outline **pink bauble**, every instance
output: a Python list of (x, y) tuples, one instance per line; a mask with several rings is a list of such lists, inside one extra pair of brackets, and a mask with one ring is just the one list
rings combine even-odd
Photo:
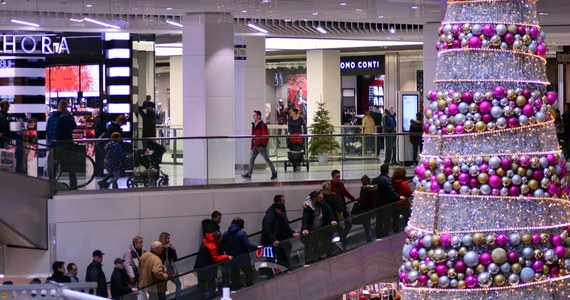
[(489, 169), (489, 168), (488, 164), (484, 163), (479, 167), (480, 172), (485, 173), (487, 173)]
[(473, 288), (477, 286), (478, 282), (477, 277), (473, 275), (468, 275), (465, 281), (466, 286), (469, 288)]
[(502, 184), (502, 178), (497, 175), (491, 175), (489, 178), (489, 185), (493, 188), (499, 188)]
[(531, 240), (534, 245), (535, 243), (535, 245), (540, 243), (541, 242), (541, 238), (539, 234), (534, 234), (531, 236)]
[(424, 166), (423, 165), (419, 165), (415, 167), (415, 173), (421, 181), (422, 180), (425, 178), (425, 174), (426, 170)]
[(530, 27), (529, 33), (532, 38), (535, 39), (537, 38), (539, 34), (539, 30), (535, 27)]
[(453, 40), (452, 44), (452, 48), (461, 48), (461, 42), (458, 40)]
[(483, 122), (488, 123), (492, 121), (493, 119), (492, 115), (490, 114), (484, 114), (481, 119)]
[(540, 260), (536, 260), (532, 263), (532, 267), (535, 272), (542, 272), (544, 265), (544, 263)]
[(468, 41), (469, 47), (472, 48), (481, 48), (482, 44), (482, 40), (478, 37), (476, 36), (472, 36)]
[(455, 92), (455, 90), (453, 89), (449, 89), (447, 92), (448, 97), (452, 97)]
[(453, 172), (451, 167), (445, 167), (444, 170), (444, 174), (447, 176), (452, 175)]
[(464, 173), (460, 173), (458, 177), (458, 180), (460, 184), (464, 185), (468, 183), (470, 178), (468, 174)]
[(440, 50), (444, 50), (448, 49), (448, 44), (446, 43), (441, 43), (440, 46)]
[(500, 190), (496, 188), (494, 188), (491, 190), (491, 194), (494, 196), (498, 196), (500, 194)]
[(541, 109), (543, 104), (541, 99), (535, 99), (534, 102), (534, 107), (538, 110), (540, 110)]
[(434, 180), (432, 181), (431, 182), (430, 187), (431, 191), (435, 193), (439, 191), (440, 188), (438, 182)]
[(543, 171), (541, 170), (534, 170), (532, 176), (532, 178), (538, 181), (541, 181), (544, 175)]
[(468, 91), (469, 92), (464, 92), (462, 96), (462, 98), (463, 102), (470, 103), (473, 101), (473, 95), (472, 93)]
[(553, 105), (558, 99), (558, 94), (555, 92), (551, 91), (546, 94), (546, 96), (548, 104)]
[(484, 253), (482, 253), (479, 258), (480, 263), (484, 265), (484, 266), (488, 266), (492, 261), (492, 258), (490, 253), (486, 252)]
[(503, 234), (499, 234), (496, 238), (496, 243), (501, 247), (503, 247), (507, 245), (509, 241), (509, 239), (507, 235)]
[(517, 263), (519, 259), (518, 253), (514, 251), (510, 251), (507, 256), (508, 260), (511, 264), (513, 263)]
[(470, 178), (469, 183), (470, 187), (473, 188), (477, 187), (479, 184), (478, 179), (476, 178)]
[(457, 193), (457, 191), (455, 190), (451, 190), (449, 193), (449, 194), (456, 195)]
[(488, 38), (493, 36), (494, 34), (495, 36), (496, 31), (493, 25), (489, 24), (485, 24), (482, 29), (482, 33)]
[(546, 157), (549, 164), (550, 165), (552, 166), (557, 164), (557, 158), (554, 154), (550, 153), (549, 155), (548, 153)]
[(523, 88), (522, 94), (525, 98), (530, 99), (532, 94), (530, 89), (526, 88), (524, 90)]
[(551, 266), (550, 269), (550, 275), (554, 277), (558, 277), (560, 274), (560, 269), (559, 267), (555, 265), (556, 266)]
[(439, 31), (440, 36), (442, 34), (444, 34), (444, 26), (440, 26)]
[(484, 101), (479, 104), (479, 109), (482, 114), (486, 114), (489, 113), (492, 107), (491, 103), (487, 102), (489, 101)]
[(508, 170), (512, 168), (512, 160), (508, 157), (503, 157), (500, 162), (501, 169)]
[(415, 260), (419, 257), (418, 248), (414, 247), (415, 248), (411, 248), (409, 252), (409, 256), (413, 259)]
[(507, 122), (509, 128), (514, 128), (519, 126), (519, 122), (518, 118), (514, 117), (510, 117)]
[(426, 285), (428, 280), (428, 276), (424, 274), (421, 274), (418, 278), (418, 282), (421, 286), (425, 286)]
[(438, 52), (441, 48), (441, 45), (439, 41), (438, 40), (435, 44), (435, 48)]
[(451, 30), (452, 35), (456, 36), (460, 34), (458, 33), (461, 33), (462, 29), (460, 25), (458, 24), (453, 24)]
[(548, 188), (548, 192), (551, 196), (558, 195), (559, 188), (553, 183), (551, 183)]
[(407, 282), (407, 273), (405, 272), (400, 272), (399, 276), (400, 282)]
[(566, 255), (566, 248), (560, 245), (555, 247), (555, 252), (558, 257), (558, 258), (563, 259)]
[(443, 276), (447, 275), (448, 267), (442, 264), (436, 266), (436, 272), (438, 275), (439, 276)]
[(423, 128), (424, 133), (429, 133), (429, 129), (430, 125), (429, 123), (424, 123)]
[(431, 90), (429, 93), (429, 99), (432, 101), (436, 101), (437, 99), (437, 92), (439, 91), (435, 90)]
[(517, 33), (522, 36), (524, 36), (526, 34), (526, 30), (525, 26), (520, 25), (520, 26), (517, 27)]
[(543, 44), (540, 44), (538, 45), (537, 46), (536, 52), (538, 54), (536, 55), (543, 56), (547, 53), (547, 47)]
[(455, 128), (455, 132), (458, 134), (460, 134), (464, 133), (464, 127), (461, 125), (457, 125)]
[(504, 87), (502, 86), (496, 86), (493, 91), (493, 94), (494, 98), (500, 100), (506, 97), (506, 95), (507, 95)]
[(467, 268), (466, 264), (462, 261), (457, 261), (454, 266), (456, 271), (459, 273), (463, 273), (465, 272)]
[(504, 40), (508, 45), (512, 45), (515, 41), (516, 40), (514, 35), (511, 33), (509, 32), (505, 34), (503, 40), (504, 38)]
[(519, 186), (513, 185), (512, 184), (509, 188), (509, 196), (519, 196), (520, 194), (520, 190)]
[(452, 160), (449, 158), (444, 158), (442, 161), (442, 165), (445, 167), (451, 167), (452, 163)]
[(445, 112), (441, 110), (440, 109), (437, 113), (438, 118), (439, 118), (445, 115)]
[(459, 112), (457, 104), (453, 103), (450, 103), (448, 107), (448, 113), (453, 116), (454, 116)]
[(440, 244), (444, 246), (445, 247), (449, 247), (451, 244), (451, 235), (447, 234), (444, 234), (440, 236)]
[(531, 162), (529, 156), (525, 155), (521, 155), (519, 158), (519, 163), (522, 167), (526, 167), (530, 166)]

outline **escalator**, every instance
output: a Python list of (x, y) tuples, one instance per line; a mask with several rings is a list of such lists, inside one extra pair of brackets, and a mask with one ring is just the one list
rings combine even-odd
[[(368, 242), (362, 224), (370, 220), (373, 229), (377, 217), (384, 218), (391, 215), (393, 207), (389, 205), (345, 220), (334, 226), (326, 226), (311, 232), (307, 235), (281, 242), (279, 246), (287, 253), (285, 261), (274, 247), (265, 247), (225, 262), (197, 270), (193, 269), (196, 258), (196, 254), (182, 258), (176, 262), (183, 288), (182, 299), (207, 299), (202, 296), (204, 292), (210, 291), (213, 298), (219, 298), (222, 287), (233, 286), (238, 288), (232, 291), (231, 299), (338, 299), (338, 296), (350, 290), (384, 279), (396, 278), (401, 262), (401, 248), (405, 238), (405, 233), (394, 233), (381, 239)], [(246, 268), (253, 270), (254, 280), (251, 286), (245, 286)], [(249, 236), (253, 244), (259, 243), (260, 233), (256, 233)], [(298, 219), (291, 222), (291, 227), (298, 231), (302, 220)], [(168, 283), (169, 299), (174, 298), (174, 284)], [(229, 278), (237, 274), (240, 279), (238, 285)], [(315, 250), (314, 243), (323, 242), (324, 247)], [(314, 257), (315, 261), (307, 262), (308, 256)], [(143, 290), (152, 290), (153, 287), (143, 287)], [(400, 222), (400, 230), (406, 225)], [(308, 253), (314, 250), (319, 253)]]

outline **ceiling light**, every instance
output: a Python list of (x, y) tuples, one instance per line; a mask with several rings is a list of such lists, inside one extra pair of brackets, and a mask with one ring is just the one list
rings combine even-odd
[(70, 21), (74, 22), (78, 22), (79, 23), (85, 21), (82, 19), (78, 19), (70, 18)]
[(418, 9), (418, 7), (416, 6), (412, 6), (411, 9)]
[(396, 33), (396, 29), (393, 27), (392, 26), (389, 30), (389, 31), (391, 34), (395, 34)]
[(166, 10), (172, 10), (174, 8), (171, 7), (167, 7)]
[(93, 7), (92, 6), (92, 4), (86, 4), (85, 6), (89, 8)]
[(182, 24), (169, 19), (170, 20), (166, 20), (166, 21), (168, 24), (182, 28), (183, 26)]
[(377, 17), (381, 19), (385, 17), (381, 15)]
[(251, 28), (263, 33), (268, 33), (268, 31), (266, 29), (262, 28), (257, 25), (252, 23), (248, 23), (248, 26)]
[(316, 16), (320, 13), (316, 12), (313, 12), (312, 15), (314, 16)]
[(93, 19), (89, 18), (84, 18), (84, 21), (99, 25), (107, 27), (116, 29), (120, 29), (120, 27), (106, 23)]
[(245, 10), (240, 11), (243, 13), (247, 13), (249, 11)]
[(262, 0), (262, 3), (269, 3), (272, 1), (270, 0)]
[(545, 12), (540, 12), (539, 15), (544, 16), (545, 16), (549, 15), (549, 13)]
[(342, 2), (338, 4), (341, 6), (345, 6), (348, 4), (346, 2)]
[(1, 0), (0, 4), (4, 4), (2, 5), (6, 4), (6, 1), (5, 0)]
[(317, 29), (316, 30), (321, 33), (323, 34), (327, 34), (327, 31), (321, 27), (319, 26), (315, 28)]
[(27, 22), (15, 19), (11, 19), (11, 22), (24, 25), (36, 27), (39, 27), (40, 25), (35, 23)]

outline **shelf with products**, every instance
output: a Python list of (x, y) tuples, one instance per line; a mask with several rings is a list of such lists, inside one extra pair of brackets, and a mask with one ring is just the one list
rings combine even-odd
[(395, 282), (380, 282), (363, 286), (357, 289), (351, 291), (342, 296), (342, 300), (353, 300), (372, 299), (393, 300), (400, 299), (400, 294), (398, 288), (398, 283), (394, 281)]

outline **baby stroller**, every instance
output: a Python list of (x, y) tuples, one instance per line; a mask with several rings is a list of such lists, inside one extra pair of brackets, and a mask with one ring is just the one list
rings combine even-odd
[(288, 147), (288, 161), (284, 161), (284, 171), (287, 171), (288, 166), (292, 166), (294, 172), (297, 172), (301, 166), (305, 166), (308, 173), (309, 169), (309, 162), (305, 158), (305, 154), (304, 139), (298, 136), (300, 133), (291, 133), (291, 134), (287, 141)]
[(162, 161), (162, 157), (166, 150), (163, 146), (153, 141), (150, 141), (145, 149), (139, 149), (134, 152), (133, 163), (133, 172), (127, 180), (127, 188), (135, 188), (139, 186), (139, 184), (145, 187), (164, 186), (168, 186), (169, 176), (160, 170), (160, 165)]

